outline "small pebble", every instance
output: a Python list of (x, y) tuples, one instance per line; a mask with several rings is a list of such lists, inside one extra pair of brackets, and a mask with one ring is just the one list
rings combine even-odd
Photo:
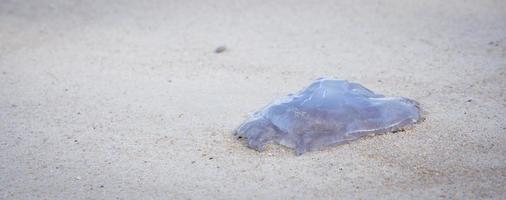
[(217, 53), (221, 53), (225, 51), (226, 49), (226, 47), (224, 46), (220, 46), (216, 48), (214, 52)]

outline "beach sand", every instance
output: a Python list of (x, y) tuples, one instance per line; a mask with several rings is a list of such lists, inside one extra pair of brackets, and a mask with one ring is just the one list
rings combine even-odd
[[(316, 1), (76, 1), (64, 0), (24, 1), (2, 0), (0, 4), (0, 199), (506, 199), (506, 1), (464, 1), (334, 1), (330, 0)], [(360, 83), (374, 91), (390, 96), (402, 96), (417, 100), (424, 109), (426, 120), (406, 131), (364, 138), (350, 143), (296, 156), (292, 150), (272, 144), (263, 153), (246, 148), (244, 141), (235, 139), (232, 133), (250, 114), (276, 99), (299, 90), (315, 79), (323, 76), (344, 79)], [(215, 53), (215, 48), (226, 45), (226, 51)]]

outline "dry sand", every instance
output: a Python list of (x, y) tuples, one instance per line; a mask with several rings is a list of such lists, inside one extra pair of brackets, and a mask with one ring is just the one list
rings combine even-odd
[[(0, 0), (0, 199), (348, 199), (506, 199), (506, 1), (353, 1), (175, 1), (30, 1)], [(332, 76), (358, 82), (382, 94), (404, 96), (418, 100), (426, 111), (426, 121), (407, 131), (372, 137), (296, 157), (289, 149), (274, 145), (259, 154), (232, 137), (232, 131), (252, 112), (273, 100), (300, 89), (319, 76)], [(214, 53), (215, 48), (226, 44), (227, 50), (219, 54)]]

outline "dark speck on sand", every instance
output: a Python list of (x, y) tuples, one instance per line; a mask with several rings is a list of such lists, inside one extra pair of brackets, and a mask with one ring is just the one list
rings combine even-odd
[(220, 53), (224, 52), (227, 48), (224, 46), (220, 46), (218, 47), (213, 51), (216, 53)]

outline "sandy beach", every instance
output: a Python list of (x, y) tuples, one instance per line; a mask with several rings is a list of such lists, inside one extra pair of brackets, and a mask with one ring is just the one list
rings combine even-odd
[[(506, 199), (506, 0), (462, 1), (395, 1), (332, 1), (249, 1), (245, 0), (203, 1), (193, 0), (101, 1), (53, 0), (29, 1), (0, 0), (0, 199)], [(372, 90), (390, 96), (404, 96), (418, 101), (425, 112), (425, 121), (405, 131), (364, 138), (350, 143), (295, 156), (291, 149), (272, 144), (263, 152), (254, 151), (232, 136), (233, 131), (252, 113), (274, 100), (301, 89), (319, 77), (335, 77), (360, 83)], [(215, 48), (226, 45), (224, 52), (215, 53)]]

